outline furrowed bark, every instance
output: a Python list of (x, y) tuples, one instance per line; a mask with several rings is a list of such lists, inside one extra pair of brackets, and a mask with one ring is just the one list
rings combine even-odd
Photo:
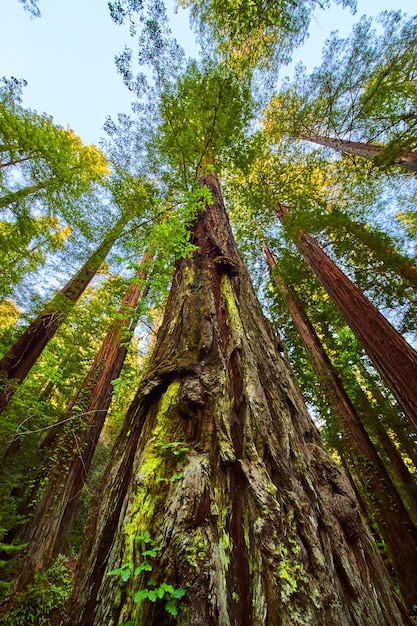
[(378, 525), (379, 531), (386, 545), (404, 601), (411, 614), (417, 597), (417, 531), (403, 502), (376, 450), (356, 410), (350, 400), (319, 338), (293, 289), (287, 286), (276, 270), (276, 262), (269, 248), (264, 243), (264, 251), (275, 283), (279, 292), (284, 300), (305, 349), (309, 356), (322, 388), (337, 420), (338, 426), (344, 437), (351, 452), (356, 471), (360, 476), (373, 504), (373, 515)]
[[(383, 380), (394, 396), (410, 422), (415, 432), (417, 432), (417, 354), (405, 340), (367, 298), (363, 292), (348, 278), (326, 254), (313, 237), (303, 231), (297, 234), (296, 244), (306, 260), (366, 352)], [(281, 222), (285, 225), (285, 219), (291, 217), (286, 207), (280, 203), (277, 208), (277, 214)]]
[(46, 486), (35, 488), (35, 499), (34, 513), (32, 517), (19, 533), (19, 542), (28, 544), (25, 550), (25, 557), (14, 585), (14, 591), (21, 589), (33, 579), (34, 574), (47, 568), (53, 556), (63, 550), (98, 441), (113, 395), (113, 381), (119, 377), (127, 352), (127, 345), (132, 337), (135, 325), (134, 310), (138, 303), (151, 259), (153, 255), (153, 249), (149, 249), (143, 257), (139, 271), (124, 297), (117, 315), (108, 332), (89, 371), (78, 392), (72, 401), (66, 417), (67, 421), (48, 455), (47, 466), (38, 482)]
[(121, 233), (126, 223), (126, 218), (122, 217), (87, 261), (51, 301), (39, 315), (22, 334), (0, 361), (0, 413), (5, 408), (13, 396), (17, 387), (25, 378), (41, 354), (43, 350), (65, 319), (68, 313), (81, 296), (99, 269), (116, 240)]
[[(165, 626), (173, 621), (164, 609), (168, 596), (161, 600), (134, 602), (134, 593), (165, 583), (186, 590), (185, 596), (176, 602), (179, 626), (255, 626), (300, 625), (334, 626), (406, 624), (370, 535), (362, 524), (348, 481), (323, 449), (316, 428), (308, 416), (270, 323), (264, 318), (246, 270), (238, 254), (228, 224), (218, 183), (213, 176), (204, 179), (214, 198), (192, 231), (198, 248), (190, 258), (178, 260), (165, 313), (151, 360), (130, 409), (96, 500), (95, 513), (88, 522), (65, 625), (113, 626), (130, 620), (134, 625)], [(156, 557), (147, 557), (144, 539), (147, 530), (160, 550)], [(125, 581), (109, 572), (125, 564), (133, 574)], [(132, 572), (144, 559), (151, 561), (152, 571)]]
[[(335, 150), (372, 160), (379, 156), (384, 151), (384, 146), (380, 146), (372, 144), (350, 141), (336, 138), (332, 138), (311, 134), (302, 134), (299, 138), (323, 146), (332, 148)], [(394, 157), (392, 161), (392, 165), (396, 165), (405, 169), (413, 171), (417, 171), (417, 152), (403, 152)]]

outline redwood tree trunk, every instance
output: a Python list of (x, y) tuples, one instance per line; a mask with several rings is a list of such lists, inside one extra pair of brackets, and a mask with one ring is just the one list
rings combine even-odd
[[(313, 134), (307, 134), (303, 133), (300, 138), (323, 146), (332, 148), (338, 151), (369, 159), (373, 159), (381, 154), (385, 147), (372, 144), (350, 141), (342, 139), (325, 137)], [(417, 152), (404, 152), (399, 154), (393, 159), (392, 164), (413, 171), (417, 171)]]
[[(373, 514), (378, 526), (379, 532), (385, 543), (403, 597), (411, 614), (417, 595), (417, 531), (404, 505), (361, 420), (350, 400), (319, 338), (294, 291), (286, 285), (278, 273), (274, 270), (273, 277), (276, 285), (287, 306), (302, 343), (310, 359), (326, 397), (337, 420), (339, 429), (345, 437), (346, 445), (350, 448), (355, 467), (373, 503)], [(268, 246), (264, 245), (265, 254), (271, 271), (276, 267), (276, 262)]]
[(0, 412), (4, 410), (14, 394), (17, 386), (23, 381), (41, 354), (43, 350), (65, 319), (72, 307), (79, 299), (97, 272), (117, 238), (121, 234), (127, 219), (122, 217), (87, 261), (51, 301), (47, 306), (22, 334), (0, 361)]
[[(405, 340), (367, 298), (363, 292), (350, 280), (324, 252), (313, 237), (302, 231), (298, 235), (296, 243), (310, 266), (368, 355), (379, 374), (396, 399), (412, 425), (415, 432), (417, 432), (417, 354)], [(290, 217), (285, 206), (279, 203), (277, 210), (278, 218), (284, 223), (286, 217)]]
[[(163, 583), (187, 592), (176, 604), (181, 626), (268, 626), (306, 624), (321, 626), (394, 625), (409, 623), (400, 611), (375, 546), (360, 519), (349, 483), (322, 447), (318, 434), (301, 401), (271, 325), (263, 316), (247, 272), (235, 248), (216, 178), (204, 178), (215, 199), (194, 227), (194, 242), (199, 246), (191, 258), (178, 260), (165, 315), (151, 360), (127, 416), (87, 528), (65, 623), (69, 625), (109, 626), (129, 621), (134, 625), (163, 626), (173, 623), (165, 608), (171, 592), (164, 590)], [(134, 601), (133, 595), (140, 590), (153, 590), (155, 583), (163, 599)], [(126, 582), (108, 572), (125, 565), (132, 573)], [(145, 556), (147, 531), (158, 549), (156, 556)], [(133, 572), (140, 562), (150, 562), (152, 571)]]
[(139, 300), (153, 252), (150, 248), (142, 259), (141, 268), (127, 291), (117, 315), (108, 332), (89, 371), (78, 392), (71, 402), (66, 418), (66, 423), (49, 453), (46, 470), (42, 474), (41, 482), (43, 486), (35, 490), (34, 515), (19, 533), (19, 542), (28, 544), (25, 553), (25, 559), (15, 583), (15, 590), (22, 588), (32, 579), (35, 572), (46, 569), (51, 560), (52, 554), (57, 554), (63, 549), (91, 463), (98, 441), (113, 395), (113, 381), (119, 377), (127, 352), (127, 344), (133, 335), (134, 325), (134, 312)]

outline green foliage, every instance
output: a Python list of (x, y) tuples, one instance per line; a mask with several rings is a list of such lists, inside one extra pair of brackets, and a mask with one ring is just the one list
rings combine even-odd
[(197, 179), (214, 167), (216, 171), (235, 154), (242, 139), (242, 131), (248, 123), (252, 112), (252, 99), (248, 78), (239, 78), (237, 74), (226, 67), (208, 63), (201, 65), (192, 60), (185, 72), (178, 80), (174, 87), (167, 87), (162, 95), (160, 109), (162, 120), (154, 145), (163, 159), (168, 160), (176, 175), (182, 182), (185, 189), (195, 185)]
[(26, 590), (12, 597), (12, 608), (10, 612), (0, 617), (0, 626), (27, 626), (31, 625), (42, 626), (47, 626), (50, 622), (51, 617), (58, 615), (63, 611), (69, 593), (71, 578), (68, 559), (62, 555), (58, 555), (57, 559), (47, 571), (35, 575), (34, 579), (28, 586)]
[[(303, 42), (307, 34), (308, 28), (313, 10), (318, 7), (323, 8), (330, 6), (330, 0), (319, 2), (312, 0), (302, 0), (295, 2), (280, 0), (268, 3), (248, 2), (241, 0), (179, 0), (182, 7), (191, 7), (192, 15), (202, 30), (208, 30), (218, 43), (220, 52), (230, 61), (230, 57), (237, 65), (247, 65), (254, 67), (259, 64), (269, 68), (289, 60), (292, 50)], [(336, 3), (356, 9), (356, 0), (336, 0)]]
[[(178, 616), (178, 611), (176, 601), (184, 597), (186, 590), (181, 588), (175, 588), (166, 582), (158, 583), (152, 575), (148, 579), (145, 587), (135, 592), (133, 596), (134, 603), (139, 603), (148, 600), (154, 603), (160, 600), (164, 601), (164, 607), (167, 612), (174, 617)], [(138, 541), (142, 541), (146, 548), (140, 553), (144, 559), (138, 566), (134, 567), (134, 563), (127, 563), (118, 568), (108, 572), (107, 576), (120, 576), (123, 582), (127, 582), (132, 576), (138, 576), (145, 572), (153, 572), (153, 566), (151, 560), (157, 558), (162, 548), (156, 544), (155, 540), (151, 537), (150, 533), (147, 529), (143, 534), (137, 537)]]
[(416, 50), (417, 20), (415, 16), (407, 20), (399, 11), (388, 11), (381, 14), (378, 20), (384, 28), (382, 35), (372, 28), (372, 19), (364, 17), (354, 26), (352, 36), (346, 39), (338, 38), (337, 33), (333, 33), (323, 49), (323, 64), (307, 76), (303, 67), (298, 66), (293, 83), (287, 80), (283, 85), (279, 94), (272, 99), (266, 115), (266, 128), (276, 138), (284, 136), (307, 138), (314, 135), (344, 138), (358, 142), (381, 144), (385, 146), (383, 151), (373, 162), (379, 167), (387, 166), (401, 152), (414, 149), (417, 145), (417, 118), (415, 113), (417, 104), (417, 91), (415, 86), (417, 55)]

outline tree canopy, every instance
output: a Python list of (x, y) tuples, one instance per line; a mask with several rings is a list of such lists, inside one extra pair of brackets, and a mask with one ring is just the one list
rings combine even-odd
[[(0, 624), (60, 623), (99, 626), (110, 619), (121, 624), (240, 624), (244, 626), (309, 623), (324, 626), (374, 623), (407, 625), (417, 602), (417, 464), (416, 241), (416, 19), (393, 9), (376, 20), (362, 16), (347, 39), (332, 33), (324, 48), (322, 64), (309, 74), (299, 65), (293, 78), (277, 83), (277, 73), (307, 36), (313, 12), (328, 9), (332, 1), (183, 0), (205, 45), (200, 59), (187, 59), (171, 31), (165, 5), (159, 0), (119, 0), (109, 3), (110, 17), (136, 38), (137, 54), (128, 46), (116, 57), (116, 67), (134, 100), (131, 111), (106, 120), (101, 147), (84, 145), (74, 131), (21, 104), (25, 81), (3, 78), (0, 90), (0, 353), (2, 487), (0, 508), (1, 592)], [(367, 523), (389, 569), (389, 576), (363, 521)], [(355, 0), (335, 0), (354, 12)], [(36, 16), (37, 2), (22, 2)], [(405, 608), (392, 593), (393, 579)], [(75, 580), (66, 609), (70, 576)]]

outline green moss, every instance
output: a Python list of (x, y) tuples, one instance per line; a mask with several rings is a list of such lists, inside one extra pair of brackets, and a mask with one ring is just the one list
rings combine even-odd
[(203, 531), (201, 527), (197, 527), (194, 531), (191, 544), (188, 550), (187, 558), (190, 565), (195, 568), (199, 570), (201, 566), (201, 561), (205, 559), (209, 551), (209, 543), (207, 537), (203, 535)]
[(299, 583), (308, 581), (303, 565), (298, 561), (296, 557), (300, 553), (300, 549), (298, 545), (295, 541), (290, 539), (291, 544), (289, 549), (281, 543), (278, 547), (278, 552), (280, 559), (278, 570), (278, 575), (281, 580), (281, 598), (284, 603), (288, 603), (291, 597), (299, 588)]
[(228, 276), (224, 275), (222, 278), (220, 287), (221, 293), (226, 303), (229, 319), (228, 325), (233, 331), (237, 338), (243, 337), (244, 332), (241, 320), (230, 280)]
[(133, 562), (134, 549), (136, 537), (148, 530), (157, 504), (161, 496), (161, 479), (165, 478), (166, 452), (161, 448), (161, 444), (168, 443), (166, 435), (169, 422), (168, 418), (172, 405), (176, 403), (180, 390), (180, 382), (174, 382), (168, 388), (161, 398), (152, 435), (145, 446), (143, 454), (143, 461), (139, 471), (140, 484), (138, 485), (132, 510), (131, 521), (125, 526), (124, 531), (126, 538), (126, 544), (124, 562)]

